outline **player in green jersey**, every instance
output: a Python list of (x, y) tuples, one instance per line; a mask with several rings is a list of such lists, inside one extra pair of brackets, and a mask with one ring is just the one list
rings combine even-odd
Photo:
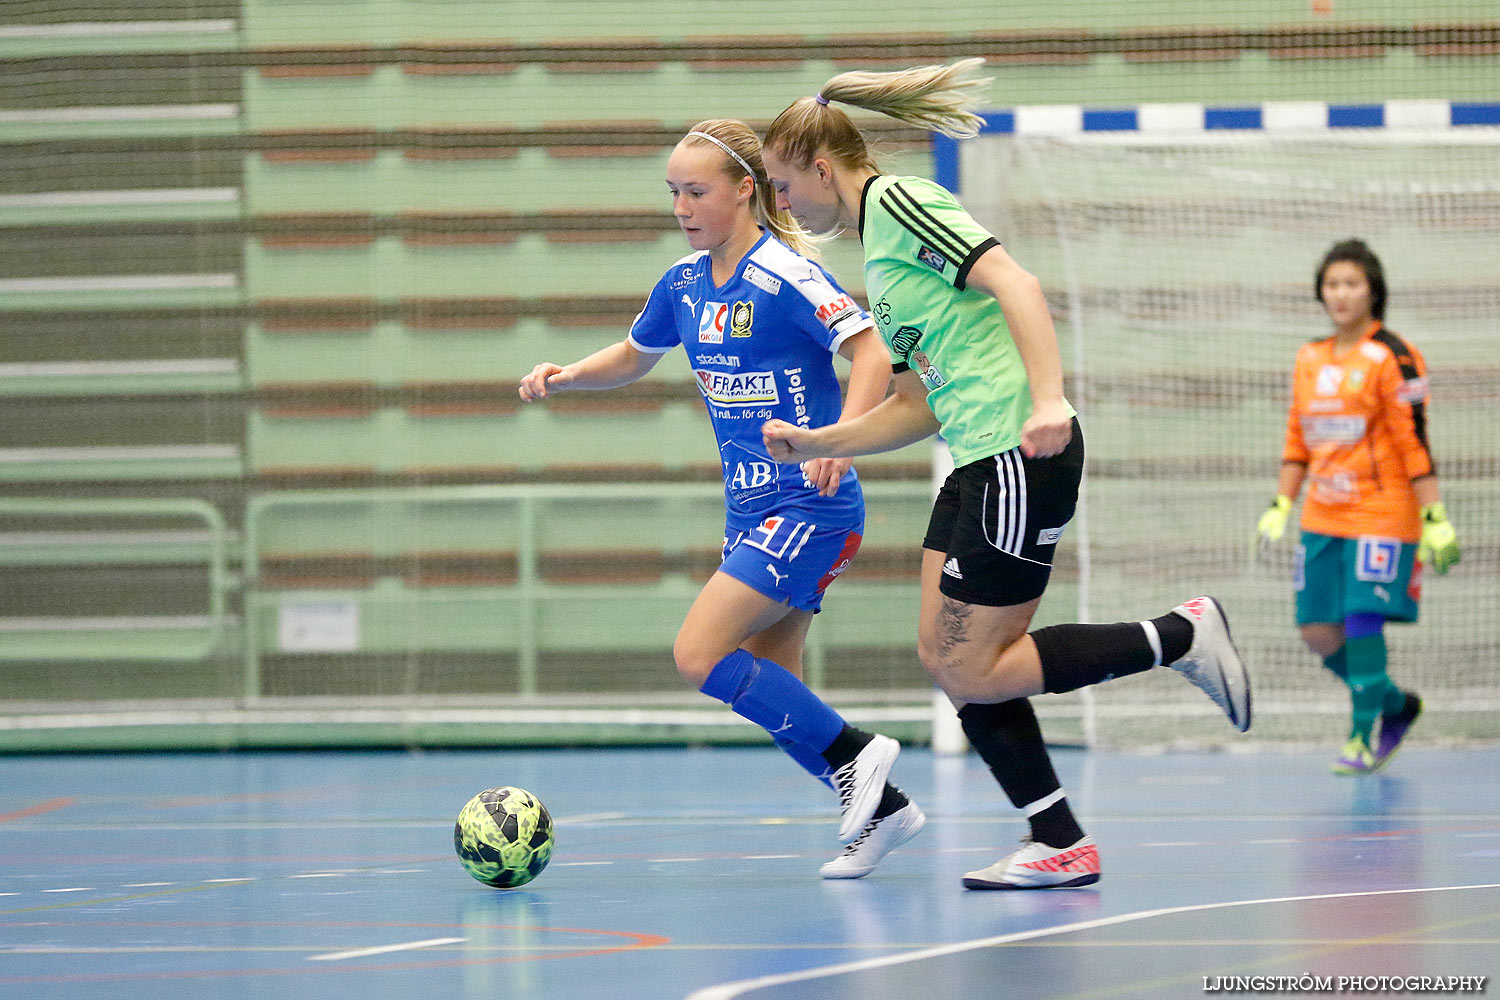
[(921, 178), (881, 175), (854, 121), (836, 103), (859, 107), (958, 138), (974, 136), (982, 121), (968, 109), (968, 93), (988, 81), (967, 78), (982, 59), (888, 73), (849, 72), (832, 78), (816, 96), (797, 100), (773, 121), (764, 140), (764, 161), (780, 206), (815, 233), (856, 226), (864, 247), (866, 290), (879, 331), (891, 352), (895, 392), (859, 418), (812, 430), (773, 420), (762, 428), (767, 448), (779, 462), (892, 450), (941, 431), (953, 452), (956, 469), (938, 494), (924, 543), (918, 653), (925, 669), (957, 705), (965, 733), (1032, 829), (1021, 850), (963, 879), (969, 888), (1016, 889), (1088, 885), (1099, 879), (1098, 848), (1076, 822), (1053, 769), (1028, 696), (1067, 691), (1167, 664), (1207, 693), (1241, 732), (1250, 726), (1250, 682), (1217, 600), (1197, 597), (1152, 620), (1106, 624), (1069, 624), (1028, 631), (1051, 571), (1055, 547), (1075, 509), (1083, 465), (1083, 439), (1075, 412), (1064, 396), (1060, 353), (1041, 285), (943, 187)]

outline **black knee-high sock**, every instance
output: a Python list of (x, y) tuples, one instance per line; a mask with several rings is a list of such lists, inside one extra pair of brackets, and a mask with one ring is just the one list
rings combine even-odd
[(1160, 664), (1169, 664), (1185, 656), (1192, 642), (1192, 625), (1180, 615), (1170, 613), (1149, 622), (1156, 634), (1161, 649), (1154, 648), (1142, 622), (1125, 622), (1106, 624), (1066, 624), (1047, 627), (1030, 633), (1039, 654), (1045, 690), (1049, 693), (1063, 693), (1126, 675), (1142, 672)]
[(1052, 847), (1063, 848), (1075, 843), (1084, 835), (1065, 798), (1049, 757), (1034, 711), (1028, 700), (1023, 698), (997, 704), (968, 704), (958, 712), (962, 727), (970, 742), (988, 766), (1014, 806), (1027, 812), (1033, 839)]
[(873, 738), (871, 734), (858, 729), (845, 723), (830, 745), (820, 755), (835, 770), (853, 760)]

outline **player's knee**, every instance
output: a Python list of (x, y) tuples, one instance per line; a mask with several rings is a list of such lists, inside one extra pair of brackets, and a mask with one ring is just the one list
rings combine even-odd
[(701, 657), (694, 655), (690, 648), (685, 648), (680, 640), (674, 647), (674, 658), (677, 670), (683, 681), (694, 689), (700, 689), (707, 677), (712, 665), (705, 665)]
[(673, 655), (677, 670), (683, 681), (695, 690), (700, 690), (715, 666), (725, 653), (686, 632), (680, 632), (674, 643)]
[(934, 636), (926, 628), (919, 630), (917, 646), (917, 653), (919, 661), (926, 672), (931, 676), (935, 676), (935, 672), (941, 668), (942, 658), (941, 647)]
[(952, 696), (965, 700), (967, 693), (967, 682), (963, 661), (954, 655), (950, 646), (935, 636), (919, 635), (918, 648), (918, 658), (924, 670), (941, 689)]
[(1303, 626), (1300, 631), (1305, 644), (1311, 652), (1320, 657), (1328, 657), (1334, 655), (1343, 645), (1345, 640), (1343, 629), (1336, 624), (1319, 624)]

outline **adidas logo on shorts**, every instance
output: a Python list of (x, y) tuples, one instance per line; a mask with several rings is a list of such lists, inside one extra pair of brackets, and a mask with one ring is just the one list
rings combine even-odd
[(963, 576), (960, 570), (956, 557), (950, 557), (943, 566), (942, 570), (943, 574), (958, 579), (962, 580)]

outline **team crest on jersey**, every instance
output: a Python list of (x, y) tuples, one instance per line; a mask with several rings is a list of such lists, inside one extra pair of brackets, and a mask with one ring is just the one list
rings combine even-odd
[(706, 302), (700, 317), (698, 339), (699, 343), (707, 343), (720, 344), (724, 343), (724, 330), (729, 308), (725, 303), (717, 302)]
[(730, 336), (736, 338), (748, 338), (752, 335), (753, 309), (753, 303), (749, 301), (736, 301), (730, 313)]
[(916, 260), (940, 273), (945, 269), (947, 262), (946, 257), (922, 244), (916, 254)]

